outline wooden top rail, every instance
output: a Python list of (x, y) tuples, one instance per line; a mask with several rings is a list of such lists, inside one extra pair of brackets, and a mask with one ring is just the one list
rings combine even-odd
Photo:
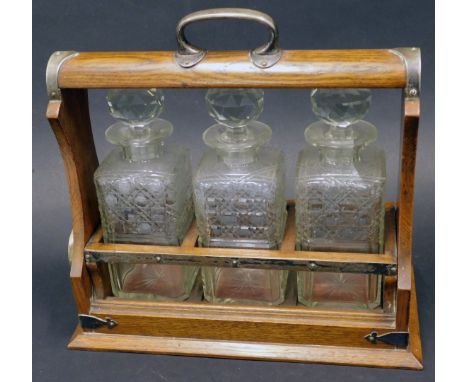
[(210, 51), (202, 61), (190, 68), (183, 68), (175, 62), (174, 51), (144, 52), (83, 52), (64, 60), (57, 69), (58, 88), (146, 88), (151, 87), (170, 88), (241, 87), (274, 88), (353, 87), (378, 88), (404, 88), (407, 84), (405, 60), (396, 50), (381, 49), (379, 50), (297, 50), (283, 51), (281, 59), (270, 68), (262, 69), (253, 64), (247, 51)]

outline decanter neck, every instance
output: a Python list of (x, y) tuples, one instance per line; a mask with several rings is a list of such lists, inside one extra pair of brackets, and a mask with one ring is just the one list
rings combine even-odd
[(231, 167), (236, 167), (245, 166), (256, 161), (257, 159), (257, 151), (256, 147), (251, 149), (242, 151), (230, 151), (218, 150), (219, 155), (225, 164)]
[(122, 147), (124, 159), (132, 162), (145, 161), (153, 159), (162, 155), (164, 146), (163, 139), (172, 133), (173, 127), (171, 123), (162, 119), (154, 119), (147, 124), (139, 126), (120, 122), (115, 123), (106, 130), (106, 137), (109, 142), (118, 145)]
[(319, 148), (320, 158), (321, 162), (332, 165), (351, 165), (356, 162), (360, 160), (360, 154), (362, 146), (356, 146), (352, 148), (341, 148), (323, 147)]
[[(359, 160), (361, 148), (365, 145), (362, 140), (357, 140), (357, 135), (352, 126), (344, 127), (340, 127), (332, 125), (325, 126), (321, 125), (314, 125), (323, 129), (320, 139), (314, 139), (311, 143), (318, 147), (322, 163), (334, 165), (349, 165)], [(306, 134), (306, 138), (311, 135), (311, 134)], [(313, 133), (313, 129), (309, 131)]]
[(220, 138), (222, 142), (228, 146), (219, 148), (218, 151), (224, 163), (231, 167), (244, 166), (256, 160), (256, 147), (250, 147), (242, 149), (236, 149), (236, 146), (242, 144), (251, 139), (250, 132), (246, 126), (239, 126), (237, 127), (231, 127), (226, 129)]
[(207, 129), (203, 135), (203, 139), (208, 146), (215, 149), (218, 154), (220, 159), (228, 166), (233, 167), (244, 166), (256, 161), (258, 149), (268, 142), (271, 136), (271, 129), (266, 125), (257, 121), (252, 121), (244, 126), (240, 126), (234, 127), (221, 124), (216, 124)]
[(123, 150), (123, 155), (125, 159), (131, 162), (135, 162), (146, 161), (154, 159), (162, 155), (164, 145), (162, 141), (158, 141), (145, 144), (136, 144), (134, 143), (127, 145), (122, 146)]

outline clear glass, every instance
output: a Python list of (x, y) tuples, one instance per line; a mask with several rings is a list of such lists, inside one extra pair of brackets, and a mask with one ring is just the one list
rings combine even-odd
[[(194, 178), (195, 209), (199, 233), (199, 245), (209, 247), (260, 248), (278, 248), (283, 238), (286, 216), (285, 179), (284, 157), (280, 150), (261, 147), (271, 138), (271, 129), (265, 124), (255, 121), (263, 109), (263, 91), (255, 89), (212, 89), (207, 92), (206, 101), (211, 115), (218, 123), (206, 130), (203, 137), (206, 144), (211, 147), (204, 155)], [(279, 304), (283, 302), (287, 278), (287, 271), (206, 267), (202, 271), (205, 298), (210, 302), (221, 303), (266, 304)]]
[[(310, 125), (305, 132), (306, 141), (312, 146), (303, 150), (299, 155), (296, 180), (296, 214), (297, 248), (301, 250), (348, 252), (381, 253), (383, 249), (384, 189), (386, 176), (384, 152), (380, 149), (366, 146), (377, 138), (377, 129), (369, 123), (361, 120), (370, 106), (371, 92), (366, 89), (317, 89), (312, 91), (312, 103), (314, 112), (321, 120)], [(381, 277), (373, 275), (315, 272), (298, 272), (298, 298), (301, 303), (311, 306), (336, 306), (352, 308), (374, 308), (380, 304)]]
[[(148, 89), (146, 90), (114, 90), (109, 92), (108, 101), (112, 116), (122, 120), (111, 126), (106, 132), (106, 138), (112, 143), (119, 145), (104, 160), (95, 173), (95, 181), (105, 242), (168, 245), (180, 245), (193, 219), (193, 207), (190, 158), (188, 150), (181, 147), (163, 144), (162, 139), (171, 134), (173, 128), (169, 122), (158, 118), (163, 106), (163, 96), (160, 90)], [(113, 292), (118, 297), (128, 298), (164, 300), (171, 299), (183, 300), (189, 297), (198, 272), (198, 267), (188, 266), (153, 264), (136, 264), (118, 263), (109, 265)]]

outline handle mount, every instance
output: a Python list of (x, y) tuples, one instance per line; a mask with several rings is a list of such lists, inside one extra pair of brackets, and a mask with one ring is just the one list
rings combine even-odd
[(202, 60), (207, 55), (207, 50), (202, 48), (197, 47), (189, 43), (185, 35), (185, 27), (190, 24), (199, 21), (218, 19), (237, 19), (248, 20), (258, 22), (268, 27), (270, 32), (270, 38), (268, 42), (250, 51), (250, 57), (253, 64), (262, 69), (268, 68), (274, 65), (281, 57), (281, 51), (278, 46), (279, 33), (275, 23), (269, 15), (255, 10), (239, 8), (218, 8), (216, 9), (211, 9), (195, 12), (185, 16), (178, 23), (176, 27), (176, 35), (178, 48), (175, 54), (176, 61), (182, 68), (189, 68), (194, 66)]

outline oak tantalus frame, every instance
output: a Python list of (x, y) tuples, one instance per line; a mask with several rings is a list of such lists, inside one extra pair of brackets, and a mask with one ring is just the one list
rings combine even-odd
[[(47, 69), (47, 80), (49, 99), (47, 116), (58, 141), (65, 165), (70, 192), (73, 228), (70, 244), (71, 281), (80, 321), (69, 347), (75, 349), (109, 350), (324, 363), (422, 369), (422, 358), (416, 297), (412, 267), (413, 199), (417, 136), (420, 110), (420, 51), (416, 48), (399, 48), (387, 50), (320, 50), (282, 51), (279, 61), (266, 69), (254, 65), (249, 51), (221, 51), (205, 53), (202, 60), (190, 68), (183, 68), (176, 60), (174, 52), (57, 52), (52, 55)], [(291, 205), (287, 233), (282, 247), (276, 251), (200, 248), (196, 246), (197, 231), (194, 225), (180, 247), (116, 244), (104, 244), (99, 226), (99, 214), (93, 176), (98, 164), (92, 133), (88, 107), (87, 89), (104, 88), (152, 88), (250, 87), (263, 88), (307, 88), (326, 87), (401, 88), (403, 92), (399, 201), (386, 204), (386, 224), (385, 253), (381, 255), (346, 253), (303, 252), (294, 250), (294, 219)], [(235, 306), (208, 304), (197, 293), (187, 302), (128, 301), (111, 296), (106, 262), (121, 261), (216, 265), (236, 267), (287, 268), (301, 270), (380, 273), (384, 275), (383, 308), (376, 312), (324, 310), (295, 306), (295, 296), (291, 297), (292, 303), (274, 307)]]

